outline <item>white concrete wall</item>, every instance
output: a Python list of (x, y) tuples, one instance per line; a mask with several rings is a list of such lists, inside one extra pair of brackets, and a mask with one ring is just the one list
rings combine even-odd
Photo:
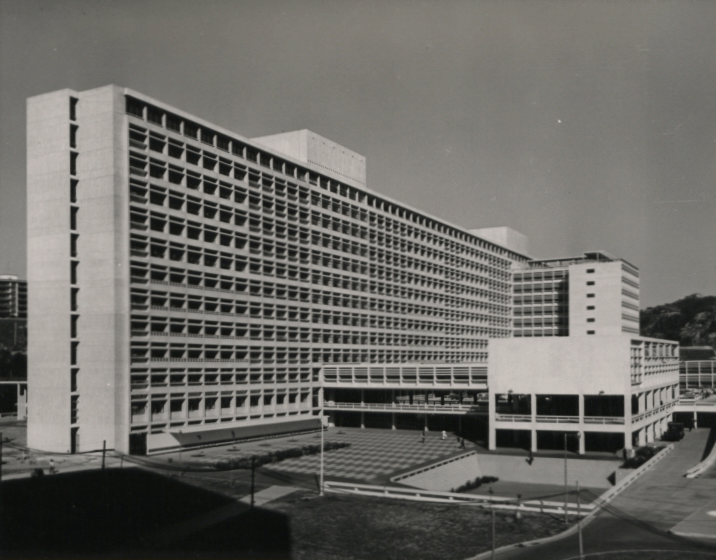
[(31, 334), (28, 340), (28, 382), (29, 396), (28, 447), (67, 453), (70, 449), (70, 389), (71, 385), (70, 300), (70, 96), (76, 94), (67, 89), (27, 99), (27, 214), (28, 330)]
[(488, 346), (489, 357), (488, 384), (491, 393), (506, 393), (511, 390), (518, 394), (584, 394), (597, 395), (601, 391), (611, 394), (628, 394), (630, 390), (630, 336), (570, 337), (498, 339), (490, 339)]
[(251, 139), (267, 147), (292, 157), (303, 162), (308, 162), (307, 147), (307, 138), (308, 130), (305, 129), (255, 138)]
[[(622, 292), (622, 264), (621, 261), (602, 263), (594, 262), (569, 265), (569, 337), (580, 336), (586, 336), (588, 331), (594, 331), (597, 336), (622, 334)], [(594, 306), (593, 310), (586, 309), (590, 306)], [(595, 270), (589, 274), (587, 270)], [(591, 293), (595, 297), (587, 297)], [(594, 281), (594, 285), (587, 284)], [(593, 322), (587, 321), (594, 318)]]
[(79, 409), (80, 451), (101, 449), (105, 440), (107, 447), (127, 451), (129, 402), (129, 289), (128, 178), (127, 131), (123, 90), (115, 85), (81, 92), (78, 107), (79, 125), (78, 144), (80, 151), (79, 167), (80, 181), (78, 191), (79, 215), (79, 234), (78, 252), (81, 274), (79, 297), (80, 315), (78, 331), (80, 341), (78, 386), (80, 397)]
[(401, 480), (399, 482), (406, 485), (433, 491), (449, 491), (458, 487), (483, 475), (477, 455), (471, 455), (469, 456), (447, 464), (412, 476)]

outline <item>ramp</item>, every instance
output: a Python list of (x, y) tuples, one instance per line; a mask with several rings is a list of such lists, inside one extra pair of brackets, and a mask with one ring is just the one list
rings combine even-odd
[(392, 481), (418, 488), (434, 491), (449, 491), (483, 475), (475, 451), (448, 459), (437, 461), (431, 465), (425, 465), (418, 472), (407, 473), (391, 479)]

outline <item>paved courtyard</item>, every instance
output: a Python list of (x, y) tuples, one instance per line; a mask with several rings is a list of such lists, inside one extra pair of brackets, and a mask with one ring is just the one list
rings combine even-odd
[[(324, 459), (325, 476), (334, 478), (367, 481), (380, 477), (386, 477), (395, 473), (460, 451), (457, 447), (455, 436), (442, 440), (440, 433), (430, 433), (422, 444), (421, 432), (339, 428), (330, 430), (327, 434), (332, 439), (350, 442), (352, 446), (342, 449), (334, 450), (326, 453)], [(266, 469), (295, 474), (312, 475), (319, 472), (320, 455), (313, 455), (283, 461), (277, 464), (264, 467)]]

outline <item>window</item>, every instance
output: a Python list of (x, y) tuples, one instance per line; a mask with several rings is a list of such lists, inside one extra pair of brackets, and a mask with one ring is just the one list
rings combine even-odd
[(594, 310), (595, 308), (595, 306), (587, 306), (587, 308), (585, 309), (590, 310)]
[(592, 294), (587, 294), (587, 298), (594, 298), (595, 296), (595, 294), (591, 293)]
[(591, 323), (595, 322), (595, 318), (587, 318), (587, 322)]
[(76, 179), (71, 179), (70, 187), (70, 202), (75, 203), (77, 202), (77, 190), (78, 180)]
[(588, 330), (587, 333), (587, 335), (594, 335), (595, 333), (596, 332), (592, 330)]
[(587, 284), (588, 286), (592, 286), (596, 284), (595, 283), (594, 281), (588, 281)]
[(77, 134), (78, 126), (76, 125), (71, 125), (70, 128), (70, 147), (72, 148), (76, 148), (77, 146)]
[(71, 152), (70, 155), (70, 171), (71, 175), (76, 175), (77, 173), (77, 161), (79, 153)]
[(595, 269), (587, 269), (586, 272), (589, 273), (594, 273), (595, 271)]

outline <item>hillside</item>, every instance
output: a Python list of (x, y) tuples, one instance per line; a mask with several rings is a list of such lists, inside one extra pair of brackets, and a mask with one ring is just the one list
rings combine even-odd
[(675, 302), (648, 308), (641, 311), (640, 328), (643, 336), (679, 341), (682, 346), (695, 346), (708, 345), (716, 348), (716, 296), (703, 296), (699, 294), (693, 294)]

